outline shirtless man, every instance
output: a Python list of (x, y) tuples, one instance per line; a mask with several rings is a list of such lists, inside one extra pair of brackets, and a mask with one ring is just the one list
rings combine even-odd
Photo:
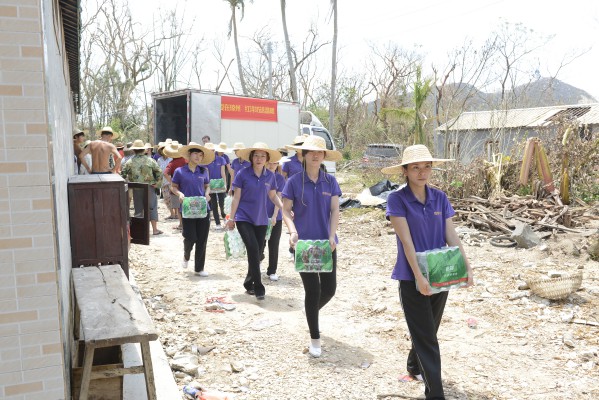
[[(101, 174), (116, 173), (120, 170), (121, 158), (122, 158), (117, 149), (111, 142), (114, 135), (110, 127), (104, 127), (101, 132), (100, 140), (93, 141), (84, 149), (82, 151), (79, 156), (82, 164), (90, 174)], [(92, 169), (88, 166), (84, 158), (87, 153), (90, 153), (92, 157)], [(110, 159), (111, 155), (114, 160), (114, 166), (111, 166)]]

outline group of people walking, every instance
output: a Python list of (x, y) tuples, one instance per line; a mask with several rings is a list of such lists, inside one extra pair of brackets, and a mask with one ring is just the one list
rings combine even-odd
[[(339, 220), (339, 199), (342, 193), (336, 178), (326, 172), (323, 162), (341, 160), (341, 153), (326, 148), (324, 140), (316, 136), (299, 136), (284, 149), (272, 149), (265, 143), (256, 143), (249, 147), (237, 142), (230, 151), (224, 143), (213, 145), (206, 136), (201, 144), (191, 142), (185, 146), (169, 140), (158, 145), (158, 155), (164, 159), (153, 163), (135, 157), (142, 157), (141, 148), (137, 149), (134, 158), (123, 167), (121, 174), (128, 179), (145, 179), (160, 187), (172, 219), (179, 219), (183, 240), (182, 266), (186, 268), (195, 246), (194, 273), (199, 276), (209, 276), (205, 269), (207, 240), (210, 229), (210, 210), (218, 229), (237, 230), (245, 245), (247, 257), (247, 271), (243, 284), (246, 293), (261, 301), (267, 297), (260, 266), (267, 244), (269, 253), (266, 275), (271, 281), (278, 281), (277, 269), (280, 239), (284, 222), (288, 232), (291, 252), (300, 240), (325, 240), (330, 244), (333, 266), (331, 272), (300, 272), (305, 295), (304, 299), (305, 313), (310, 335), (309, 354), (314, 357), (321, 357), (319, 311), (334, 297), (337, 286), (337, 231)], [(416, 253), (448, 246), (458, 246), (463, 256), (468, 276), (467, 287), (473, 284), (472, 270), (452, 221), (455, 212), (444, 192), (429, 186), (433, 166), (451, 160), (434, 158), (424, 145), (414, 145), (406, 147), (400, 164), (382, 169), (385, 174), (404, 176), (405, 184), (388, 196), (386, 216), (395, 230), (397, 242), (397, 260), (391, 276), (398, 281), (399, 296), (412, 342), (406, 365), (409, 379), (424, 381), (426, 399), (444, 399), (441, 371), (441, 359), (437, 334), (448, 297), (448, 291), (435, 292), (418, 265)], [(204, 214), (185, 215), (185, 201), (203, 197)], [(232, 196), (229, 216), (224, 213), (224, 200), (227, 195)], [(292, 157), (284, 157), (281, 150), (296, 152)], [(151, 219), (156, 217), (150, 200)], [(270, 238), (265, 240), (269, 224), (271, 228)], [(228, 156), (232, 151), (236, 157), (232, 162)]]

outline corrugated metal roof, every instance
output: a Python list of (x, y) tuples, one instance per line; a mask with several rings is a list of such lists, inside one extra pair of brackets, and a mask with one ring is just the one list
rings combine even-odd
[(486, 130), (505, 128), (544, 127), (554, 122), (553, 119), (559, 118), (558, 114), (566, 116), (575, 117), (582, 124), (599, 124), (599, 103), (582, 105), (570, 105), (517, 109), (481, 111), (473, 112), (466, 112), (435, 129), (438, 131), (463, 131)]

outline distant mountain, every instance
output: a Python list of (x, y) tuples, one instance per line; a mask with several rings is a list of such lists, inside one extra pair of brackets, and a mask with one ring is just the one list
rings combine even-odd
[[(516, 99), (510, 108), (518, 108), (539, 107), (559, 105), (582, 104), (598, 102), (597, 100), (587, 92), (557, 79), (547, 78), (541, 78), (536, 81), (526, 84), (518, 86), (511, 92), (506, 95)], [(459, 96), (469, 97), (465, 106), (464, 111), (474, 111), (496, 109), (501, 102), (501, 92), (488, 93), (482, 92), (475, 88), (469, 85), (463, 85), (460, 87), (454, 84), (445, 88), (449, 92), (455, 90), (459, 90)]]

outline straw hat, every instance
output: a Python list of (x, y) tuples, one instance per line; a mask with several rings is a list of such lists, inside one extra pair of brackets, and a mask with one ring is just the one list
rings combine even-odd
[(114, 144), (117, 149), (120, 150), (124, 149), (125, 145), (122, 142), (118, 142)]
[(173, 142), (172, 139), (168, 138), (163, 142), (159, 142), (157, 146), (158, 149), (166, 147), (167, 145), (172, 143)]
[(154, 147), (150, 144), (152, 143), (146, 142), (144, 146), (146, 149), (151, 149)]
[(289, 150), (294, 150), (293, 147), (301, 145), (310, 135), (304, 134), (303, 134), (295, 137), (291, 145), (286, 145), (285, 148)]
[(213, 150), (214, 151), (216, 147), (213, 143), (209, 142), (208, 142), (204, 144), (204, 148), (205, 147), (210, 150)]
[(139, 139), (136, 139), (128, 149), (129, 150), (143, 150), (147, 149), (147, 148), (143, 141)]
[(245, 145), (241, 142), (236, 142), (233, 146), (232, 150), (234, 151), (244, 149), (245, 147)]
[(225, 142), (220, 142), (216, 147), (215, 151), (222, 153), (232, 153), (233, 151), (233, 150), (228, 148)]
[(113, 137), (113, 139), (117, 139), (120, 136), (118, 132), (114, 132), (112, 128), (110, 126), (106, 126), (102, 128), (97, 134), (98, 137), (101, 137), (102, 133), (110, 133)]
[(91, 143), (91, 140), (86, 140), (83, 145), (82, 147), (85, 148)]
[(181, 146), (178, 142), (179, 141), (173, 141), (169, 144), (167, 144), (164, 148), (163, 152), (168, 158), (172, 158), (174, 159), (183, 157), (179, 154), (179, 150)]
[(206, 147), (194, 142), (189, 142), (189, 144), (180, 148), (179, 149), (179, 154), (187, 160), (189, 159), (189, 150), (193, 149), (197, 149), (202, 151), (204, 155), (202, 162), (201, 160), (201, 165), (205, 165), (209, 164), (213, 162), (215, 158), (215, 153)]
[(261, 142), (257, 142), (251, 147), (241, 149), (237, 151), (237, 156), (246, 160), (249, 160), (250, 151), (251, 152), (256, 150), (260, 151), (264, 151), (268, 153), (270, 157), (268, 162), (277, 162), (281, 159), (282, 155), (279, 151), (272, 149), (265, 143)]
[(72, 132), (73, 134), (73, 139), (76, 139), (78, 135), (79, 136), (83, 136), (85, 135), (84, 131), (78, 128), (74, 128)]
[(288, 146), (289, 149), (294, 150), (325, 151), (325, 161), (339, 161), (343, 159), (342, 153), (338, 151), (334, 150), (327, 150), (326, 145), (324, 138), (312, 135), (305, 138), (303, 144), (296, 146)]
[(450, 161), (454, 161), (454, 159), (442, 159), (434, 158), (431, 154), (429, 150), (426, 146), (421, 144), (409, 146), (404, 149), (404, 150), (401, 162), (400, 164), (384, 168), (381, 171), (382, 173), (391, 175), (394, 174), (400, 174), (403, 170), (403, 166), (413, 163), (426, 162), (432, 162), (433, 165), (436, 165), (440, 163)]

